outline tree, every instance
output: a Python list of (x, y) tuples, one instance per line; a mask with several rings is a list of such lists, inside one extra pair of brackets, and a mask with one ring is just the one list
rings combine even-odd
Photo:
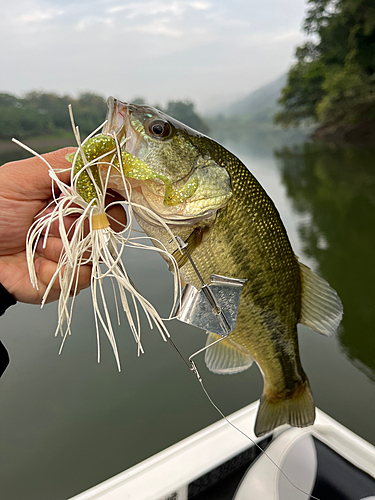
[[(71, 124), (67, 105), (72, 104), (76, 124), (79, 126), (82, 140), (104, 122), (107, 111), (106, 101), (102, 96), (88, 92), (80, 94), (78, 98), (73, 98), (68, 95), (60, 96), (54, 93), (34, 92), (27, 93), (22, 99), (9, 94), (0, 93), (0, 139), (6, 140), (16, 137), (21, 140), (28, 137), (34, 137), (71, 131)], [(195, 111), (193, 103), (186, 101), (170, 101), (167, 106), (166, 113), (181, 121), (191, 127), (206, 134), (210, 131), (207, 125)], [(143, 98), (135, 100), (140, 104), (144, 103)]]
[(107, 105), (105, 99), (101, 96), (91, 93), (83, 93), (78, 98), (78, 99), (72, 102), (75, 120), (80, 129), (82, 136), (82, 138), (89, 134), (104, 122), (107, 111)]
[(9, 94), (0, 94), (0, 139), (9, 139), (16, 137), (21, 140), (28, 137), (37, 137), (45, 135), (71, 131), (71, 124), (67, 105), (72, 104), (76, 122), (81, 132), (82, 139), (100, 125), (105, 119), (107, 108), (105, 98), (92, 93), (81, 94), (77, 100), (67, 95), (61, 96), (54, 93), (30, 92), (21, 99)]
[[(208, 134), (210, 130), (208, 125), (204, 121), (196, 112), (194, 108), (194, 104), (190, 101), (169, 101), (165, 109), (161, 106), (157, 104), (154, 105), (155, 108), (160, 110), (164, 112), (168, 115), (196, 130), (197, 130), (205, 134)], [(132, 104), (144, 105), (146, 104), (145, 100), (140, 97), (132, 100)]]
[(303, 120), (309, 118), (327, 125), (332, 124), (344, 124), (375, 120), (375, 6), (372, 0), (309, 0), (309, 9), (304, 24), (305, 33), (314, 37), (296, 50), (297, 63), (290, 69), (287, 84), (284, 88), (279, 103), (285, 108), (275, 116), (275, 121), (285, 125), (298, 124)]
[(193, 102), (188, 101), (169, 101), (165, 113), (169, 115), (194, 129), (198, 130), (204, 134), (209, 134), (209, 127), (195, 111)]
[(68, 129), (70, 125), (70, 121), (68, 113), (68, 106), (71, 102), (71, 98), (68, 96), (60, 96), (54, 93), (34, 92), (26, 93), (24, 100), (25, 106), (30, 108), (34, 108), (37, 113), (48, 116), (51, 123), (50, 132), (57, 130), (64, 130)]

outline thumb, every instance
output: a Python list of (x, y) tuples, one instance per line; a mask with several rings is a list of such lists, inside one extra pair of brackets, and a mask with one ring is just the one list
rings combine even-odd
[[(73, 147), (67, 147), (62, 149), (61, 149), (44, 154), (42, 156), (51, 166), (55, 170), (66, 170), (56, 174), (62, 182), (69, 184), (71, 173), (71, 168), (72, 164), (66, 158), (67, 155), (75, 152), (77, 148)], [(32, 159), (41, 161), (38, 157)]]
[[(28, 159), (7, 163), (1, 167), (3, 174), (6, 174), (5, 178), (9, 183), (9, 187), (19, 186), (24, 191), (28, 193), (29, 198), (48, 199), (51, 195), (51, 179), (48, 173), (49, 169), (46, 163), (38, 157), (33, 157)], [(66, 170), (56, 175), (64, 182), (68, 184), (70, 179), (71, 163), (65, 158), (67, 154), (74, 152), (76, 148), (69, 147), (58, 150), (42, 155), (42, 156), (54, 170)]]

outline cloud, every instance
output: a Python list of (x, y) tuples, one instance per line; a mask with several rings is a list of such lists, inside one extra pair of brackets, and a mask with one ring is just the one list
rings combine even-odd
[(184, 31), (173, 26), (173, 21), (169, 18), (163, 18), (156, 21), (152, 21), (149, 23), (137, 25), (130, 26), (124, 29), (128, 32), (136, 32), (148, 34), (154, 36), (160, 35), (170, 37), (180, 37), (184, 35)]
[(198, 10), (209, 10), (211, 7), (212, 9), (212, 4), (207, 2), (200, 2), (196, 1), (198, 2), (189, 2), (189, 4), (193, 9)]
[(192, 33), (203, 35), (208, 30), (200, 28), (199, 25), (203, 20), (202, 13), (206, 13), (212, 9), (212, 4), (204, 1), (187, 1), (175, 0), (163, 2), (152, 0), (150, 1), (130, 2), (113, 5), (106, 8), (104, 17), (100, 16), (84, 16), (75, 23), (75, 29), (82, 31), (89, 29), (96, 25), (129, 33), (138, 33), (147, 34), (154, 37), (160, 36), (177, 38), (186, 35), (186, 43)]
[(49, 9), (46, 10), (33, 11), (19, 17), (18, 22), (22, 24), (39, 23), (45, 22), (55, 18), (64, 14), (64, 11), (61, 9)]
[(36, 88), (74, 94), (82, 90), (89, 90), (107, 95), (114, 94), (125, 100), (142, 94), (149, 102), (164, 102), (169, 99), (189, 98), (199, 103), (202, 110), (207, 100), (213, 101), (215, 96), (244, 94), (282, 74), (288, 67), (295, 51), (295, 45), (303, 39), (300, 30), (306, 0), (230, 0), (139, 0), (0, 0), (1, 16), (0, 43), (3, 49), (0, 54), (0, 64), (3, 68), (0, 91), (19, 93)]
[(281, 33), (273, 37), (273, 41), (275, 42), (292, 40), (296, 40), (300, 41), (302, 39), (302, 35), (300, 31), (294, 30), (290, 30), (292, 31), (287, 31), (283, 33)]
[(134, 19), (137, 17), (146, 16), (148, 17), (153, 16), (157, 16), (161, 14), (170, 14), (177, 17), (181, 17), (185, 13), (187, 5), (186, 2), (179, 1), (165, 2), (155, 1), (143, 2), (141, 1), (127, 4), (123, 4), (108, 8), (107, 11), (110, 14), (115, 14), (121, 12), (126, 13), (126, 19)]
[(75, 29), (79, 31), (84, 31), (89, 28), (94, 26), (101, 25), (108, 27), (110, 27), (114, 24), (112, 19), (108, 17), (103, 17), (91, 16), (89, 17), (83, 17), (79, 22), (74, 25)]

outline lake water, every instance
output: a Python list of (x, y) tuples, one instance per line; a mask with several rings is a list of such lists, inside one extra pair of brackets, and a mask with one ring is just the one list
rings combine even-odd
[[(0, 381), (0, 497), (4, 500), (61, 500), (66, 499), (116, 474), (218, 420), (219, 416), (205, 397), (195, 377), (185, 366), (169, 344), (163, 342), (158, 332), (149, 330), (144, 320), (142, 331), (145, 355), (137, 359), (137, 349), (125, 319), (116, 332), (122, 366), (121, 374), (117, 371), (111, 348), (103, 335), (101, 364), (96, 363), (96, 342), (90, 292), (85, 290), (76, 301), (72, 336), (67, 339), (62, 355), (58, 356), (61, 339), (54, 337), (57, 309), (55, 303), (42, 310), (35, 306), (19, 304), (9, 309), (0, 322), (1, 338), (11, 355), (11, 364)], [(344, 318), (337, 337), (326, 338), (299, 326), (301, 358), (318, 407), (370, 442), (375, 444), (375, 275), (374, 257), (375, 243), (375, 152), (361, 149), (306, 145), (293, 149), (244, 142), (228, 144), (228, 148), (238, 155), (262, 184), (277, 206), (296, 253), (302, 260), (329, 281), (338, 292), (344, 304)], [(225, 414), (229, 414), (259, 398), (262, 390), (262, 379), (256, 365), (240, 375), (218, 376), (206, 371), (202, 355), (196, 362), (207, 389), (214, 401)], [(167, 317), (172, 301), (172, 278), (161, 258), (154, 253), (142, 254), (128, 251), (126, 255), (126, 267), (139, 288), (163, 315)], [(172, 338), (186, 357), (205, 344), (205, 332), (174, 321), (168, 324)], [(0, 158), (0, 164), (13, 158), (9, 154)]]

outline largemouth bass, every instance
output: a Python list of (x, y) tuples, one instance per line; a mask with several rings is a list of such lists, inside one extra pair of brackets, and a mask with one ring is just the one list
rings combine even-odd
[[(298, 344), (297, 323), (301, 323), (322, 334), (328, 335), (334, 333), (342, 319), (342, 305), (338, 296), (328, 283), (299, 262), (292, 249), (286, 231), (274, 204), (257, 180), (239, 159), (215, 141), (173, 119), (152, 107), (129, 104), (110, 98), (108, 102), (109, 108), (104, 134), (126, 138), (123, 150), (142, 161), (156, 175), (132, 175), (129, 179), (132, 189), (132, 201), (151, 210), (164, 220), (174, 234), (179, 236), (187, 243), (189, 251), (205, 283), (209, 283), (211, 274), (246, 279), (241, 298), (236, 327), (229, 337), (206, 350), (205, 361), (210, 371), (220, 374), (238, 373), (248, 368), (255, 361), (263, 374), (264, 388), (255, 425), (255, 435), (260, 436), (285, 423), (301, 427), (313, 424), (315, 417), (315, 408), (307, 377), (301, 365)], [(135, 207), (135, 214), (138, 222), (147, 235), (161, 242), (177, 259), (183, 280), (199, 289), (201, 284), (190, 262), (178, 252), (167, 231), (149, 211)], [(124, 194), (122, 179), (112, 176), (109, 186)], [(208, 331), (207, 345), (219, 337)], [(173, 195), (167, 196), (166, 178), (172, 187)]]

